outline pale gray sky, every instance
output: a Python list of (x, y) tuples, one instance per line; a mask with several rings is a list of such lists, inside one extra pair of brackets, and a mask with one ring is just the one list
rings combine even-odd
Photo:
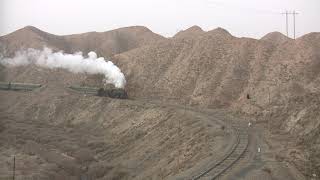
[[(250, 37), (259, 38), (269, 32), (278, 31), (285, 33), (285, 16), (280, 13), (286, 10), (296, 10), (300, 13), (297, 17), (297, 36), (312, 32), (320, 32), (320, 0), (0, 0), (0, 36), (7, 34), (13, 31), (28, 25), (34, 26), (51, 33), (61, 35), (87, 32), (90, 31), (105, 31), (121, 27), (137, 25), (145, 26), (155, 32), (168, 37), (174, 35), (177, 31), (185, 29), (193, 25), (198, 25), (205, 30), (209, 30), (219, 27), (225, 28), (234, 35), (239, 37), (243, 36)], [(290, 15), (290, 28), (292, 31), (292, 18)]]

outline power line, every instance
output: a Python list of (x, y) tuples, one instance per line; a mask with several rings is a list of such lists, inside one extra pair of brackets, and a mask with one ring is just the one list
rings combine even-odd
[(232, 8), (247, 12), (251, 13), (260, 14), (264, 14), (275, 15), (280, 13), (282, 11), (278, 11), (262, 8), (258, 8), (250, 6), (244, 6), (240, 4), (230, 3), (225, 2), (221, 1), (211, 0), (207, 0), (204, 2), (208, 3), (209, 7), (211, 5), (217, 7), (228, 8)]

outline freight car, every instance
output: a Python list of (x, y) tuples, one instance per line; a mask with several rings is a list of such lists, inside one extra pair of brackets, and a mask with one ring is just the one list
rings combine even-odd
[(19, 91), (30, 91), (34, 90), (38, 88), (41, 88), (42, 86), (41, 84), (37, 84), (23, 83), (4, 82), (0, 82), (0, 90), (4, 90)]

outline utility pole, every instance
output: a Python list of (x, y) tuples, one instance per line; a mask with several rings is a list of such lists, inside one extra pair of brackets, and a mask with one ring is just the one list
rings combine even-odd
[(288, 19), (288, 13), (289, 15), (288, 11), (285, 12), (286, 18), (286, 32), (288, 38), (289, 36), (289, 32)]
[(294, 10), (292, 14), (293, 14), (293, 22), (294, 24), (293, 23), (294, 33), (294, 39), (296, 39), (296, 16), (298, 13)]
[(284, 14), (285, 14), (286, 18), (286, 33), (287, 37), (289, 37), (288, 28), (288, 15), (289, 13), (286, 9), (285, 13), (281, 13)]
[(13, 158), (13, 180), (15, 180), (15, 155)]
[(286, 16), (286, 34), (288, 38), (289, 36), (289, 15), (293, 15), (293, 37), (295, 40), (296, 36), (296, 15), (298, 14), (295, 10), (292, 12), (290, 12), (286, 10), (284, 13), (280, 13), (283, 14)]

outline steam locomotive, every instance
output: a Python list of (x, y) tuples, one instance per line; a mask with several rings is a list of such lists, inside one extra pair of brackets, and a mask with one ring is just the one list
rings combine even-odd
[(127, 99), (128, 97), (127, 93), (124, 89), (120, 88), (99, 88), (97, 94), (99, 96), (115, 98), (122, 99)]

